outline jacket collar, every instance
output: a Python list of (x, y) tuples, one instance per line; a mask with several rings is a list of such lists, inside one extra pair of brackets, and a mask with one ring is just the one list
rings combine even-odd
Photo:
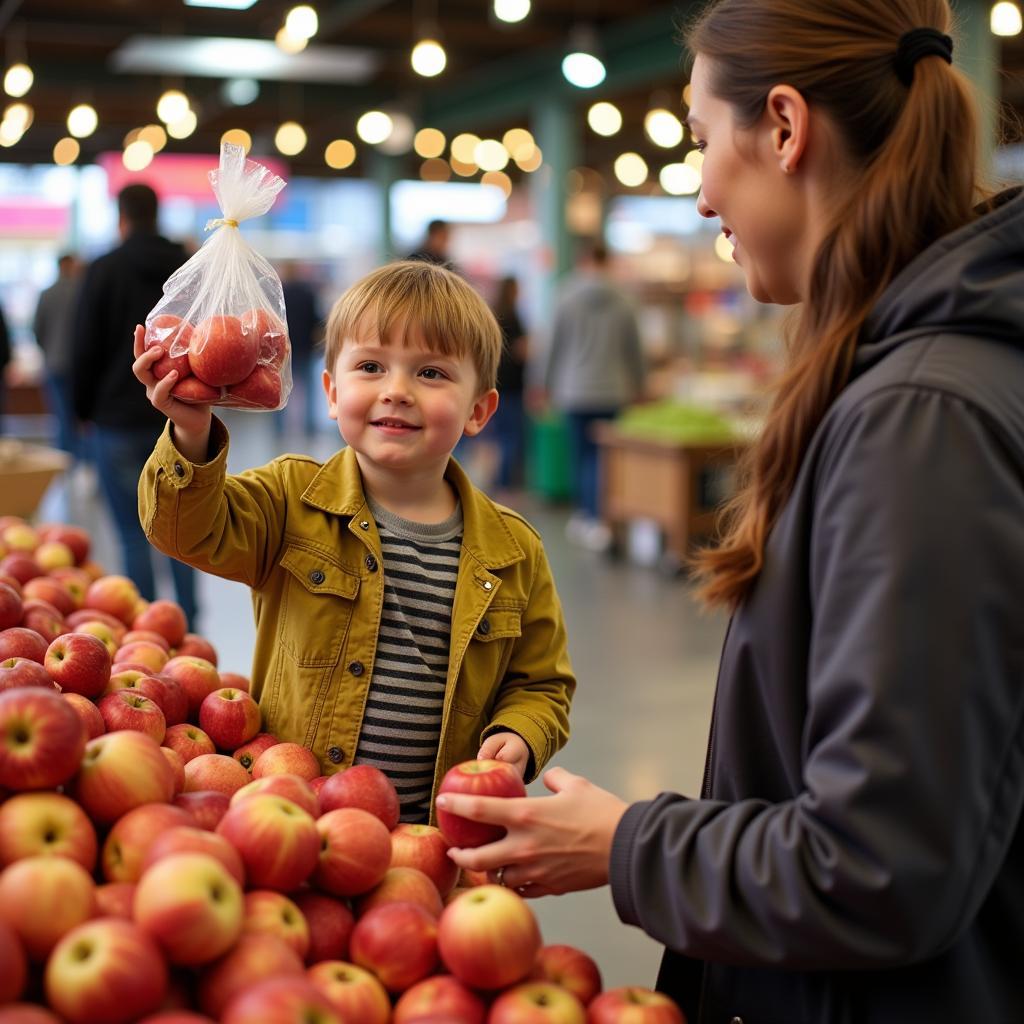
[[(525, 553), (509, 528), (501, 511), (485, 494), (474, 486), (454, 458), (450, 458), (444, 475), (458, 492), (463, 512), (463, 546), (484, 566), (492, 569), (505, 567), (525, 558)], [(349, 518), (368, 515), (367, 504), (358, 463), (353, 449), (345, 447), (323, 464), (303, 493), (302, 500), (307, 504), (328, 513)]]

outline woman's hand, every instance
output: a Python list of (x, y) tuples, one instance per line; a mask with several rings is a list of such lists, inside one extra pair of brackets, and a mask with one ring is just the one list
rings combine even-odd
[(135, 328), (133, 373), (146, 388), (147, 397), (155, 408), (169, 418), (175, 427), (174, 437), (176, 448), (192, 462), (201, 463), (206, 461), (212, 415), (209, 406), (183, 402), (171, 396), (171, 391), (179, 380), (178, 372), (173, 370), (163, 378), (158, 380), (153, 373), (153, 366), (164, 354), (161, 346), (153, 345), (147, 349), (145, 343), (145, 328), (140, 325)]
[(437, 807), (473, 820), (505, 826), (508, 835), (491, 844), (474, 849), (450, 849), (449, 856), (464, 869), (487, 871), (496, 882), (501, 868), (501, 883), (528, 897), (565, 893), (598, 887), (608, 883), (610, 857), (614, 833), (628, 805), (618, 797), (559, 767), (544, 773), (544, 785), (555, 795), (547, 798), (497, 798), (448, 793), (437, 796)]

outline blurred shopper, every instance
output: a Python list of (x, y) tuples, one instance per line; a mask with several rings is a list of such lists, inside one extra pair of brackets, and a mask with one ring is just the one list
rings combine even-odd
[[(164, 281), (186, 260), (184, 249), (157, 234), (158, 200), (150, 186), (135, 184), (127, 186), (118, 195), (119, 231), (123, 243), (88, 266), (80, 291), (73, 328), (72, 364), (74, 409), (80, 421), (91, 426), (98, 477), (120, 536), (124, 572), (135, 581), (143, 598), (152, 600), (155, 595), (153, 552), (140, 526), (138, 514), (138, 482), (143, 467), (166, 422), (139, 390), (132, 371), (134, 330), (160, 298)], [(194, 630), (196, 609), (194, 569), (172, 559), (170, 563), (177, 598)]]
[(553, 408), (566, 414), (572, 452), (571, 463), (575, 474), (573, 492), (576, 509), (567, 526), (568, 538), (600, 551), (610, 543), (610, 531), (600, 518), (599, 448), (591, 435), (594, 423), (611, 420), (627, 405), (640, 399), (644, 392), (645, 370), (636, 315), (630, 302), (608, 275), (608, 251), (599, 241), (583, 248), (576, 272), (564, 283), (558, 302), (543, 374), (543, 387)]
[(525, 426), (524, 401), (524, 383), (528, 349), (528, 337), (517, 310), (519, 291), (517, 279), (511, 275), (500, 279), (493, 310), (503, 336), (503, 349), (497, 377), (499, 404), (488, 431), (499, 446), (499, 458), (494, 485), (503, 490), (523, 485)]
[(33, 329), (37, 343), (43, 352), (46, 380), (46, 389), (50, 408), (57, 421), (57, 445), (77, 462), (84, 458), (84, 449), (79, 437), (72, 392), (72, 326), (79, 283), (79, 263), (71, 253), (62, 253), (57, 260), (58, 278), (39, 295), (33, 322)]
[(978, 181), (980, 131), (970, 82), (953, 63), (952, 12), (945, 0), (720, 0), (688, 30), (694, 54), (688, 121), (704, 159), (699, 212), (725, 228), (755, 300), (800, 307), (789, 331), (788, 360), (721, 543), (699, 562), (705, 599), (734, 612), (722, 655), (701, 799), (668, 793), (632, 805), (558, 768), (545, 777), (555, 796), (538, 800), (445, 799), (447, 810), (509, 827), (509, 835), (492, 846), (454, 854), (463, 868), (504, 870), (500, 880), (531, 895), (610, 885), (618, 915), (667, 946), (658, 986), (676, 998), (693, 1024), (884, 1024), (1024, 1021), (1020, 952), (1024, 947), (1024, 614), (1024, 190), (988, 194)]
[(10, 361), (12, 353), (9, 331), (2, 307), (0, 305), (0, 433), (3, 432), (6, 392), (5, 374), (7, 366)]
[(281, 276), (287, 319), (287, 324), (292, 353), (292, 373), (294, 389), (287, 408), (274, 415), (275, 431), (282, 434), (289, 408), (294, 408), (297, 396), (301, 405), (301, 422), (306, 436), (311, 437), (315, 431), (315, 416), (316, 408), (312, 378), (315, 346), (320, 337), (322, 324), (317, 294), (312, 284), (300, 274), (299, 269), (293, 261), (281, 266)]
[(424, 240), (420, 247), (408, 255), (407, 259), (428, 262), (446, 266), (452, 269), (449, 258), (450, 228), (449, 223), (441, 219), (434, 219), (429, 222)]

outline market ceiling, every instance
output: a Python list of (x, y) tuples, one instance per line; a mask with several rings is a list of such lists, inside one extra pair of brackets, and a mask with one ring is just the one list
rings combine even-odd
[[(167, 152), (215, 152), (225, 130), (242, 127), (254, 138), (254, 153), (272, 153), (279, 124), (293, 119), (304, 127), (309, 140), (302, 152), (289, 158), (294, 174), (337, 175), (324, 163), (324, 148), (334, 138), (354, 140), (359, 156), (345, 174), (366, 174), (369, 148), (358, 141), (354, 124), (367, 109), (382, 108), (406, 112), (417, 126), (500, 137), (507, 128), (527, 125), (550, 98), (564, 95), (579, 113), (581, 147), (577, 162), (606, 172), (624, 149), (665, 160), (643, 131), (644, 114), (654, 105), (679, 111), (686, 72), (676, 40), (680, 21), (694, 5), (691, 0), (533, 0), (524, 19), (510, 24), (496, 18), (493, 0), (314, 0), (319, 28), (303, 51), (285, 55), (274, 42), (296, 0), (256, 0), (245, 11), (187, 6), (183, 0), (0, 0), (4, 68), (22, 59), (32, 68), (35, 83), (22, 100), (32, 108), (32, 124), (16, 144), (0, 148), (0, 160), (22, 163), (51, 163), (56, 142), (68, 134), (67, 117), (72, 106), (86, 102), (98, 112), (98, 129), (80, 141), (79, 163), (123, 148), (126, 133), (157, 121), (156, 102), (167, 89), (183, 90), (196, 116), (195, 130), (186, 138), (168, 140)], [(559, 66), (573, 33), (583, 26), (591, 30), (608, 75), (596, 89), (576, 89), (564, 80)], [(1024, 114), (1024, 36), (1003, 40), (1003, 98)], [(437, 38), (446, 50), (447, 65), (435, 78), (423, 78), (410, 67), (410, 50), (423, 37)], [(585, 127), (586, 108), (600, 99), (615, 101), (624, 115), (623, 131), (606, 139)], [(203, 53), (202, 40), (247, 40), (249, 48)], [(232, 98), (226, 86), (234, 78), (258, 82), (258, 94), (247, 103), (244, 86)], [(413, 174), (421, 159), (411, 153), (402, 171)]]

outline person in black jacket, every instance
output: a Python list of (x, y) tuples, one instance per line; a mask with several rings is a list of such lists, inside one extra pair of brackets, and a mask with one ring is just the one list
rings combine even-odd
[[(161, 297), (164, 281), (187, 259), (184, 249), (157, 234), (158, 199), (151, 187), (137, 183), (123, 188), (118, 196), (120, 245), (88, 266), (78, 297), (71, 354), (74, 406), (79, 422), (90, 425), (98, 476), (119, 533), (125, 574), (134, 580), (145, 600), (155, 597), (153, 553), (139, 523), (137, 490), (140, 473), (166, 421), (139, 391), (132, 372), (134, 331)], [(177, 600), (193, 629), (196, 611), (194, 569), (170, 559)]]
[(698, 563), (704, 598), (734, 611), (722, 653), (703, 790), (698, 800), (670, 793), (632, 805), (558, 768), (547, 773), (550, 799), (495, 800), (439, 796), (438, 807), (510, 828), (495, 845), (453, 853), (454, 860), (533, 896), (610, 884), (617, 914), (667, 946), (659, 982), (695, 1024), (883, 1024), (1024, 1021), (1019, 952), (1024, 948), (1024, 345), (1024, 189), (987, 195), (977, 180), (979, 130), (968, 82), (954, 64), (947, 0), (719, 0), (687, 33), (694, 60), (689, 126), (705, 156), (699, 211), (720, 220), (753, 296), (764, 302), (803, 303), (790, 331), (787, 365), (721, 539)]

